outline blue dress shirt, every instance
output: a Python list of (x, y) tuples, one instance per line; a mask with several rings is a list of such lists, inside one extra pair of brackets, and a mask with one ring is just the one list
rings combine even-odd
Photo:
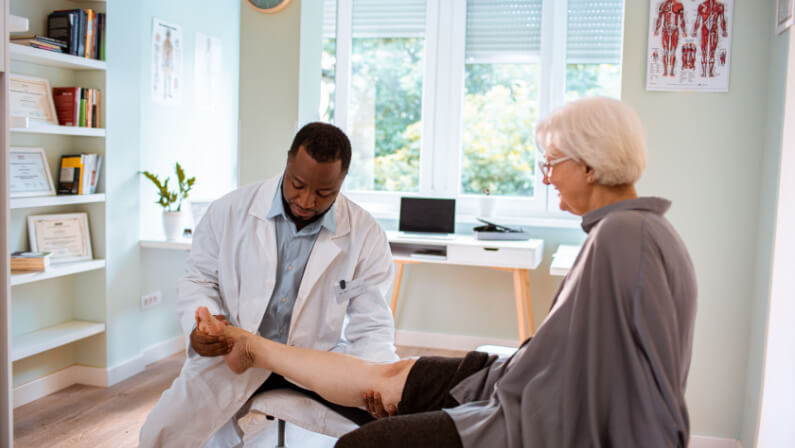
[(282, 179), (272, 201), (272, 206), (266, 218), (274, 220), (277, 249), (277, 266), (276, 281), (273, 292), (259, 329), (260, 336), (282, 343), (286, 343), (292, 314), (303, 275), (310, 254), (320, 231), (324, 227), (334, 234), (336, 230), (334, 205), (326, 212), (322, 218), (304, 227), (299, 232), (295, 224), (288, 216), (284, 208), (282, 192)]

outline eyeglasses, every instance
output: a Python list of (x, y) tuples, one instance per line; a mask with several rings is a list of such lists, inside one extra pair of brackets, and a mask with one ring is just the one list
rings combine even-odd
[(573, 157), (566, 156), (554, 160), (545, 162), (544, 160), (538, 160), (538, 165), (539, 171), (543, 176), (543, 178), (547, 178), (549, 176), (549, 172), (551, 168), (559, 164), (568, 160), (573, 160)]

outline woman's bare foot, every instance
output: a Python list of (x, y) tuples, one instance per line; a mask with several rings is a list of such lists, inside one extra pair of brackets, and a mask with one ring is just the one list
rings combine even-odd
[(232, 326), (225, 322), (221, 321), (213, 316), (206, 307), (199, 307), (196, 312), (198, 322), (198, 328), (202, 331), (211, 335), (225, 338), (231, 347), (231, 351), (224, 356), (225, 361), (231, 370), (239, 375), (254, 365), (254, 357), (251, 351), (251, 342), (252, 334), (240, 328)]

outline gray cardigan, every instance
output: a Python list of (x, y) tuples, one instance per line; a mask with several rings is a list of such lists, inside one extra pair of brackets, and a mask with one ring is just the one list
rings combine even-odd
[(697, 291), (693, 265), (683, 243), (664, 215), (671, 203), (661, 198), (638, 198), (609, 205), (583, 215), (582, 226), (588, 236), (574, 265), (562, 284), (549, 314), (533, 338), (524, 344), (513, 357), (497, 362), (462, 381), (451, 393), (462, 405), (445, 410), (454, 421), (465, 447), (558, 447), (591, 446), (624, 447), (688, 446), (689, 420), (684, 394), (691, 355)]

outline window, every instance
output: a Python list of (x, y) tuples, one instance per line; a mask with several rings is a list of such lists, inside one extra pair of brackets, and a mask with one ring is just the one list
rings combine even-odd
[(501, 220), (545, 216), (557, 209), (557, 199), (548, 195), (536, 171), (537, 155), (533, 132), (539, 119), (564, 102), (591, 95), (619, 96), (623, 0), (325, 0), (321, 83), (320, 116), (346, 130), (355, 150), (345, 187), (347, 194), (377, 214), (395, 216), (401, 195), (456, 197), (458, 215), (477, 216), (478, 199), (487, 193), (498, 197), (497, 213)]

